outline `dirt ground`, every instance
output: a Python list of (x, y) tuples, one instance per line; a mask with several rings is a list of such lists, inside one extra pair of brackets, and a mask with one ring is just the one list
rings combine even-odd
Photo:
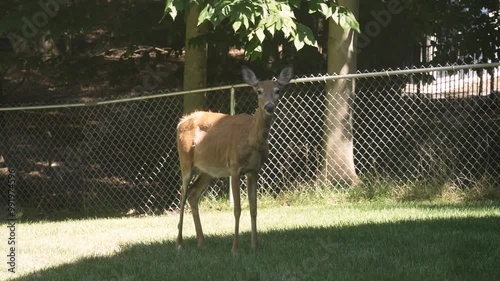
[[(129, 67), (122, 76), (118, 73), (110, 80), (110, 72), (119, 71), (123, 60), (119, 59), (120, 51), (100, 58), (98, 69), (90, 75), (82, 70), (81, 75), (86, 77), (80, 81), (79, 79), (64, 79), (64, 69), (59, 69), (58, 66), (42, 68), (33, 68), (29, 70), (11, 67), (6, 74), (3, 85), (3, 96), (0, 100), (0, 106), (7, 106), (89, 102), (99, 100), (105, 100), (143, 95), (160, 90), (174, 89), (182, 87), (183, 57), (179, 57), (172, 54), (147, 63), (142, 62), (140, 57), (130, 57)], [(153, 52), (149, 56), (154, 57)], [(78, 69), (74, 72), (78, 74)]]

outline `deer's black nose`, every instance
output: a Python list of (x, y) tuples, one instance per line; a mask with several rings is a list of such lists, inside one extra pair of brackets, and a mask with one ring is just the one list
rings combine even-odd
[(271, 114), (273, 114), (275, 109), (275, 105), (272, 103), (268, 103), (264, 105), (264, 109), (266, 113)]

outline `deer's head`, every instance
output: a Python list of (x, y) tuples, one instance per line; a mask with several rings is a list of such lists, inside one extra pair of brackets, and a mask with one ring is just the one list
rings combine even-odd
[(277, 104), (280, 97), (280, 89), (285, 85), (289, 83), (292, 78), (293, 74), (293, 68), (289, 66), (283, 69), (280, 74), (276, 81), (269, 80), (263, 81), (259, 81), (253, 71), (247, 67), (243, 66), (242, 71), (243, 80), (248, 84), (254, 88), (258, 95), (258, 101), (259, 107), (265, 114), (269, 115), (273, 115)]

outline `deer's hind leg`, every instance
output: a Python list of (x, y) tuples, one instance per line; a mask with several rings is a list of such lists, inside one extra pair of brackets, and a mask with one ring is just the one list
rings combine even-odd
[(191, 178), (191, 171), (182, 174), (181, 198), (180, 203), (180, 216), (178, 226), (178, 234), (176, 244), (177, 249), (180, 250), (182, 249), (182, 245), (183, 241), (182, 235), (183, 223), (184, 211), (187, 198), (187, 193), (189, 185)]
[(204, 237), (203, 233), (200, 219), (198, 206), (199, 200), (203, 192), (206, 188), (210, 182), (212, 178), (209, 174), (201, 172), (200, 173), (190, 189), (189, 188), (188, 198), (192, 213), (195, 226), (197, 241), (199, 246), (204, 247), (205, 245)]

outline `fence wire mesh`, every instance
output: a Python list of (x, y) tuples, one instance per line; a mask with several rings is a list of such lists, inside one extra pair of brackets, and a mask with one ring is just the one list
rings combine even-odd
[[(367, 74), (342, 78), (300, 79), (287, 86), (278, 106), (271, 132), (269, 161), (260, 173), (259, 194), (276, 197), (283, 192), (322, 192), (326, 197), (329, 190), (349, 188), (345, 183), (346, 176), (358, 178), (367, 187), (381, 181), (397, 183), (419, 182), (429, 185), (453, 184), (463, 189), (479, 184), (500, 185), (500, 72), (497, 64), (481, 68), (441, 71), (423, 70), (419, 72), (389, 71), (384, 76)], [(9, 168), (17, 171), (16, 195), (17, 206), (24, 212), (44, 217), (56, 215), (89, 214), (157, 213), (178, 208), (180, 180), (175, 134), (176, 126), (183, 112), (183, 95), (177, 95), (127, 102), (70, 108), (64, 107), (32, 110), (27, 108), (11, 111), (0, 111), (0, 176), (5, 184)], [(235, 87), (235, 113), (253, 113), (258, 105), (250, 87)], [(206, 90), (207, 110), (230, 113), (230, 90)], [(209, 204), (220, 204), (219, 199), (228, 197), (229, 183), (228, 179), (216, 179), (205, 192)], [(348, 82), (344, 92), (331, 91), (341, 81)], [(352, 162), (355, 174), (342, 170)]]

